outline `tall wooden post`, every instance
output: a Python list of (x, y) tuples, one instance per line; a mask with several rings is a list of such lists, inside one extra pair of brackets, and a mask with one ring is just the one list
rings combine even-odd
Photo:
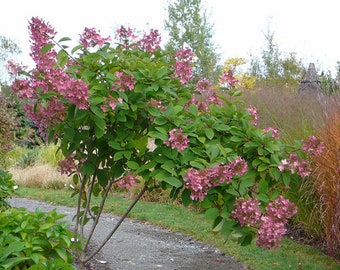
[(314, 63), (310, 63), (305, 77), (300, 83), (299, 89), (298, 90), (299, 92), (309, 90), (313, 90), (322, 91), (321, 82), (318, 78)]

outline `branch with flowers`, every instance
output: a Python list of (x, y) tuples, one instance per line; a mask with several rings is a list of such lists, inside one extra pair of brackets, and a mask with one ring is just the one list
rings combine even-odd
[[(140, 182), (145, 184), (127, 213), (144, 193), (155, 188), (170, 188), (172, 198), (180, 197), (184, 205), (199, 203), (206, 209), (206, 218), (212, 221), (214, 231), (220, 232), (223, 237), (236, 239), (242, 245), (249, 244), (255, 238), (258, 245), (266, 249), (278, 247), (285, 232), (285, 224), (297, 211), (295, 206), (280, 195), (280, 189), (289, 185), (295, 170), (286, 167), (292, 157), (286, 146), (280, 142), (278, 132), (273, 126), (263, 130), (256, 127), (257, 115), (256, 107), (241, 112), (219, 89), (215, 89), (212, 83), (202, 77), (195, 85), (192, 81), (192, 64), (193, 54), (189, 48), (184, 48), (172, 56), (160, 47), (160, 36), (157, 30), (153, 30), (139, 38), (129, 29), (122, 27), (117, 30), (114, 44), (109, 37), (103, 38), (97, 29), (86, 28), (80, 39), (80, 44), (71, 50), (69, 58), (63, 49), (56, 52), (55, 44), (50, 40), (56, 36), (55, 30), (42, 19), (32, 18), (30, 25), (32, 44), (32, 57), (36, 65), (26, 78), (19, 77), (14, 82), (12, 88), (20, 97), (28, 100), (25, 109), (27, 114), (35, 123), (46, 139), (58, 143), (66, 159), (60, 162), (62, 173), (72, 174), (78, 198), (75, 239), (82, 246), (75, 251), (82, 268), (96, 253), (88, 254), (89, 243), (101, 215), (106, 198), (113, 186), (128, 189)], [(238, 93), (233, 86), (236, 80), (230, 72), (221, 77), (221, 85), (230, 85), (229, 94), (234, 95)], [(293, 148), (300, 165), (304, 164), (301, 146)], [(90, 235), (84, 235), (84, 228), (89, 220), (93, 221)], [(99, 197), (103, 200), (97, 205), (93, 202), (92, 197)], [(116, 230), (116, 225), (108, 234), (107, 241)], [(309, 154), (314, 144), (305, 149)], [(63, 37), (59, 43), (69, 40)]]

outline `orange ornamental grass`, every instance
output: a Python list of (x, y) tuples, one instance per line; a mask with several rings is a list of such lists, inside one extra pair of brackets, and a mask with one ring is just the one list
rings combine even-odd
[(340, 109), (338, 105), (337, 108), (330, 114), (326, 118), (324, 128), (319, 131), (318, 136), (325, 144), (325, 148), (322, 154), (313, 158), (313, 162), (315, 167), (310, 180), (313, 181), (312, 187), (315, 194), (318, 198), (320, 204), (317, 208), (319, 209), (320, 220), (324, 235), (327, 252), (331, 256), (340, 258)]

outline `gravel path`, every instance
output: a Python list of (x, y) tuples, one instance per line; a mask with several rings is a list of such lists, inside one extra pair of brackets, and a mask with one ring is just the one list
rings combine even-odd
[[(232, 257), (224, 255), (221, 251), (212, 246), (197, 241), (192, 238), (147, 224), (130, 219), (126, 219), (110, 240), (98, 255), (88, 264), (88, 269), (103, 270), (150, 270), (154, 269), (169, 270), (186, 269), (201, 270), (242, 270), (247, 269), (245, 265), (235, 261)], [(58, 213), (66, 214), (65, 219), (72, 225), (72, 218), (75, 213), (75, 208), (52, 205), (48, 203), (39, 201), (22, 198), (13, 198), (8, 201), (15, 208), (23, 207), (30, 211), (34, 211), (37, 208), (47, 212), (56, 208)], [(113, 227), (118, 220), (115, 215), (104, 214), (95, 235), (95, 241), (94, 246), (97, 245), (106, 237), (106, 233)]]

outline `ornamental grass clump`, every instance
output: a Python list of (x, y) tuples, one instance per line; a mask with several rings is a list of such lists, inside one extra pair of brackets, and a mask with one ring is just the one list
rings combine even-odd
[[(110, 37), (102, 38), (98, 30), (86, 28), (80, 39), (80, 43), (69, 52), (64, 49), (55, 49), (68, 47), (60, 44), (70, 40), (66, 37), (55, 43), (55, 30), (46, 22), (38, 18), (32, 18), (30, 25), (32, 44), (32, 54), (36, 67), (24, 77), (18, 77), (14, 82), (12, 88), (21, 98), (26, 99), (25, 111), (38, 127), (42, 135), (51, 142), (57, 142), (64, 157), (60, 162), (61, 172), (73, 176), (74, 196), (78, 196), (78, 204), (75, 219), (75, 252), (80, 270), (98, 252), (112, 236), (137, 202), (146, 192), (158, 189), (171, 189), (169, 194), (172, 199), (180, 198), (185, 206), (195, 202), (205, 209), (207, 219), (212, 221), (212, 229), (226, 238), (232, 238), (242, 245), (250, 244), (255, 238), (257, 244), (265, 249), (278, 248), (288, 219), (296, 213), (296, 207), (280, 195), (282, 188), (290, 185), (294, 175), (303, 178), (309, 171), (306, 152), (301, 151), (301, 143), (289, 147), (280, 141), (279, 134), (274, 127), (257, 128), (257, 108), (239, 110), (234, 103), (222, 95), (204, 77), (194, 82), (192, 70), (194, 52), (189, 48), (181, 48), (174, 56), (161, 48), (159, 32), (153, 30), (139, 38), (132, 30), (122, 27), (116, 31), (116, 41), (112, 43)], [(140, 190), (120, 220), (107, 230), (105, 240), (90, 252), (89, 247), (101, 216), (107, 197), (114, 188), (130, 189), (138, 186)], [(236, 96), (241, 92), (234, 88), (235, 78), (229, 73), (220, 78), (221, 88), (231, 96)], [(259, 210), (255, 221), (243, 221), (242, 214), (247, 219), (250, 212), (239, 206), (239, 202), (252, 200)], [(286, 166), (290, 161), (295, 154), (293, 165)], [(277, 205), (284, 206), (284, 212), (278, 210)], [(93, 197), (98, 197), (102, 200), (97, 204)], [(85, 226), (91, 227), (86, 234)]]
[(327, 116), (324, 128), (319, 131), (319, 137), (324, 143), (323, 145), (324, 149), (321, 155), (313, 155), (316, 153), (311, 151), (314, 168), (311, 177), (306, 184), (311, 191), (316, 196), (317, 202), (317, 207), (314, 209), (313, 214), (318, 216), (322, 227), (322, 235), (325, 241), (327, 253), (335, 257), (340, 258), (340, 176), (340, 109), (336, 109)]

